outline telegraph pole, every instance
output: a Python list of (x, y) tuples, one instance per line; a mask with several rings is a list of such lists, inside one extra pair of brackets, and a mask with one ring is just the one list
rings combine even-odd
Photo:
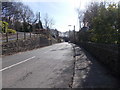
[(70, 29), (69, 31), (69, 42), (70, 40)]
[(39, 33), (38, 31), (39, 34), (39, 38), (40, 36), (40, 11), (39, 14)]
[(39, 43), (41, 43), (40, 34), (40, 28), (41, 30), (40, 23), (40, 11), (39, 14), (39, 32), (38, 30), (39, 38)]
[(75, 24), (74, 26), (74, 33), (73, 31), (74, 35), (74, 44), (76, 42), (75, 35)]
[(39, 13), (39, 22), (40, 20), (40, 11)]
[[(69, 31), (69, 41), (71, 41), (70, 36), (70, 28)], [(72, 25), (67, 25), (70, 26)]]
[(79, 30), (81, 30), (81, 21), (79, 19), (79, 26), (80, 26)]

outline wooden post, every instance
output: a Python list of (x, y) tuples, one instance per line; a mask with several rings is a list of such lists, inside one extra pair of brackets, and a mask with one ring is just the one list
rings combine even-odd
[(24, 29), (24, 25), (23, 23), (23, 28), (22, 28), (24, 31), (24, 39), (26, 39), (26, 34)]
[(17, 33), (17, 41), (18, 39), (18, 31)]
[(6, 31), (6, 42), (8, 42), (8, 33)]
[(24, 39), (26, 39), (26, 34), (24, 30)]
[(31, 37), (31, 30), (30, 32), (30, 39)]
[(8, 35), (7, 30), (4, 26), (4, 28), (6, 35), (6, 42), (8, 42)]

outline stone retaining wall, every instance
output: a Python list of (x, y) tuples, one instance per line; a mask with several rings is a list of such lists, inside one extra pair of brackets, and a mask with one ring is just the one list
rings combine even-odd
[(119, 76), (120, 74), (120, 64), (119, 53), (120, 47), (117, 45), (112, 45), (102, 44), (88, 43), (80, 43), (78, 44), (89, 52), (97, 59), (109, 68), (109, 69), (114, 75)]
[(51, 44), (51, 43), (47, 38), (41, 37), (32, 37), (34, 38), (30, 38), (25, 40), (20, 40), (12, 41), (5, 43), (2, 44), (2, 55), (8, 55), (19, 52), (30, 50), (41, 47), (46, 46)]

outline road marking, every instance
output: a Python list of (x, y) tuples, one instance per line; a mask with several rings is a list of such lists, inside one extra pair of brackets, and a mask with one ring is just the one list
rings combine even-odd
[(4, 68), (0, 70), (0, 72), (13, 67), (20, 64), (30, 60), (36, 57), (34, 56), (32, 57), (27, 59), (23, 61), (17, 63)]

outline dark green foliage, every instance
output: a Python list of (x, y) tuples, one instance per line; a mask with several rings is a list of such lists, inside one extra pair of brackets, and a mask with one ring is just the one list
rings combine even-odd
[(96, 3), (94, 4), (92, 4), (88, 10), (84, 13), (84, 22), (87, 22), (90, 30), (86, 31), (82, 37), (87, 38), (88, 38), (87, 41), (90, 41), (100, 43), (116, 43), (114, 44), (120, 43), (119, 41), (120, 35), (119, 31), (120, 27), (120, 5), (116, 4), (115, 3), (106, 5), (105, 3), (99, 3), (101, 4)]

